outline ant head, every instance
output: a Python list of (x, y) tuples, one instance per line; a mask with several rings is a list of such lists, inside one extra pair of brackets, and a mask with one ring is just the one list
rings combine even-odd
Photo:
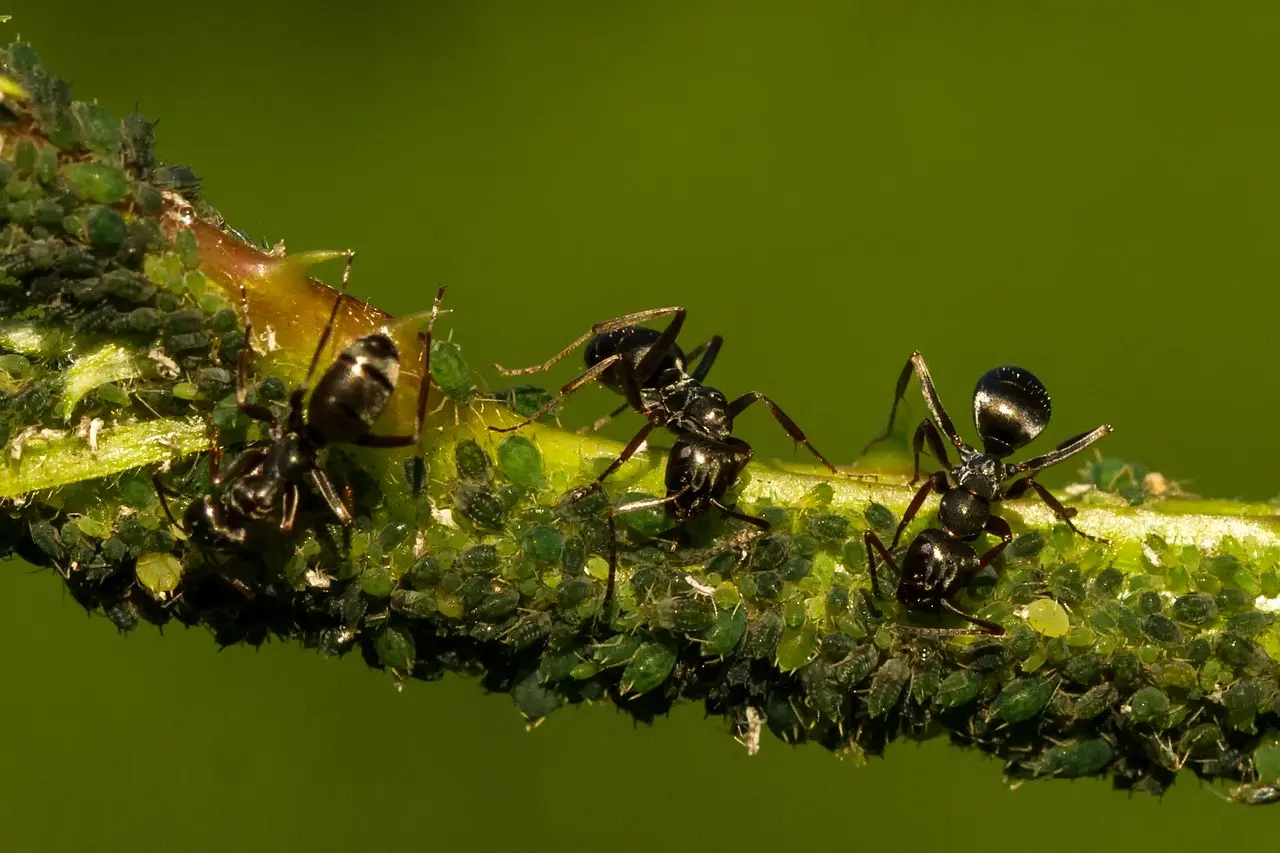
[(219, 547), (241, 544), (245, 538), (245, 529), (228, 525), (220, 506), (209, 495), (192, 502), (184, 513), (183, 526), (190, 540), (198, 546)]
[(1002, 459), (1029, 443), (1042, 432), (1049, 421), (1051, 413), (1050, 397), (1044, 385), (1030, 371), (1014, 366), (1002, 366), (990, 370), (980, 378), (975, 388), (973, 398), (975, 424), (987, 453)]

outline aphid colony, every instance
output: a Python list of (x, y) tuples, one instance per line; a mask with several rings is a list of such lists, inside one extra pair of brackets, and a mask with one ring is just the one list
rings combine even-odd
[[(927, 477), (905, 511), (887, 548), (873, 529), (864, 533), (869, 573), (875, 596), (881, 596), (877, 558), (897, 575), (896, 599), (908, 612), (951, 613), (973, 628), (904, 626), (906, 630), (931, 634), (1005, 633), (1000, 624), (965, 613), (951, 599), (992, 562), (1014, 538), (1010, 526), (996, 512), (999, 502), (1033, 492), (1076, 534), (1102, 542), (1071, 523), (1076, 511), (1064, 506), (1034, 478), (1037, 473), (1076, 454), (1111, 432), (1108, 424), (1066, 440), (1051, 451), (1016, 464), (1005, 460), (1039, 436), (1051, 419), (1050, 395), (1030, 371), (1014, 366), (998, 367), (981, 376), (973, 393), (974, 420), (983, 449), (969, 445), (959, 435), (936, 390), (922, 355), (913, 353), (899, 377), (886, 431), (871, 444), (888, 437), (913, 372), (918, 379), (929, 414), (913, 433), (914, 484), (920, 481), (920, 458), (926, 448), (942, 467)], [(668, 307), (629, 314), (597, 324), (543, 364), (516, 370), (496, 368), (505, 377), (546, 371), (585, 343), (585, 369), (516, 425), (488, 427), (495, 432), (517, 432), (560, 406), (572, 393), (594, 381), (625, 398), (624, 404), (588, 427), (594, 431), (630, 408), (646, 420), (617, 457), (589, 485), (572, 490), (575, 497), (597, 490), (662, 427), (676, 436), (665, 461), (665, 495), (602, 506), (610, 529), (609, 570), (601, 611), (610, 614), (617, 570), (617, 516), (658, 507), (676, 522), (689, 522), (713, 509), (762, 533), (771, 529), (769, 520), (743, 511), (725, 498), (754, 454), (749, 444), (733, 434), (736, 417), (761, 402), (791, 439), (804, 446), (836, 476), (863, 477), (839, 470), (810, 442), (799, 425), (768, 396), (755, 390), (731, 399), (705, 382), (724, 342), (718, 335), (686, 352), (677, 341), (687, 313), (683, 307)], [(308, 397), (307, 391), (331, 336), (349, 280), (352, 255), (348, 254), (342, 284), (301, 386), (290, 392), (285, 418), (247, 399), (252, 321), (243, 287), (241, 305), (247, 332), (236, 372), (236, 402), (242, 413), (266, 426), (267, 436), (220, 469), (216, 438), (211, 444), (211, 493), (189, 504), (181, 525), (196, 546), (216, 551), (246, 546), (252, 526), (268, 520), (284, 532), (293, 528), (304, 484), (309, 482), (337, 522), (348, 525), (353, 518), (319, 461), (323, 450), (334, 443), (383, 448), (416, 447), (420, 440), (429, 391), (431, 336), (443, 294), (441, 287), (425, 323), (422, 367), (413, 433), (381, 436), (371, 431), (397, 386), (400, 356), (388, 334), (369, 334), (349, 344), (323, 372)], [(898, 563), (893, 556), (906, 529), (932, 493), (940, 495), (936, 526), (917, 533)], [(999, 540), (980, 555), (973, 545), (986, 534)], [(638, 324), (664, 317), (672, 318), (661, 331)], [(959, 457), (952, 467), (945, 444), (950, 443)], [(156, 487), (162, 498), (173, 493), (157, 478)]]

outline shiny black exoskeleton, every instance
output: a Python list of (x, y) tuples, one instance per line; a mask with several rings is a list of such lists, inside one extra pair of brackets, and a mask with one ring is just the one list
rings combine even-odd
[[(832, 473), (841, 473), (809, 441), (797, 424), (770, 399), (760, 392), (750, 392), (731, 401), (717, 389), (702, 384), (721, 348), (723, 338), (716, 336), (686, 354), (676, 342), (687, 312), (680, 306), (635, 313), (600, 323), (545, 363), (516, 371), (497, 367), (505, 376), (522, 375), (545, 370), (585, 343), (586, 371), (567, 384), (533, 415), (512, 427), (489, 427), (495, 431), (508, 432), (522, 428), (557, 406), (565, 398), (594, 379), (624, 397), (627, 403), (589, 427), (594, 430), (629, 408), (645, 416), (646, 422), (615, 459), (594, 481), (597, 487), (641, 448), (652, 431), (662, 426), (678, 438), (668, 454), (665, 496), (623, 505), (611, 510), (610, 521), (618, 514), (661, 505), (669, 516), (684, 522), (712, 508), (765, 530), (769, 523), (726, 505), (722, 499), (752, 456), (749, 444), (732, 436), (735, 418), (754, 403), (762, 402), (791, 437), (809, 449)], [(662, 331), (636, 325), (663, 316), (673, 317)], [(605, 599), (606, 607), (611, 598), (615, 568), (612, 564)]]
[[(240, 288), (246, 333), (237, 368), (237, 404), (242, 412), (268, 426), (265, 442), (242, 451), (224, 470), (219, 470), (219, 453), (215, 444), (210, 461), (213, 492), (190, 503), (181, 523), (193, 543), (204, 548), (223, 549), (244, 546), (254, 523), (278, 517), (280, 531), (291, 531), (298, 508), (301, 484), (309, 480), (336, 518), (346, 525), (352, 518), (320, 464), (320, 454), (327, 446), (339, 443), (382, 448), (408, 447), (418, 444), (428, 397), (430, 334), (445, 289), (439, 290), (424, 333), (425, 341), (414, 432), (407, 435), (375, 435), (370, 433), (394, 391), (401, 371), (397, 348), (388, 334), (376, 333), (360, 337), (343, 350), (317, 381), (308, 401), (306, 392), (332, 331), (348, 284), (353, 254), (348, 253), (342, 286), (316, 348), (303, 384), (290, 393), (288, 414), (282, 421), (269, 408), (248, 401), (248, 370), (253, 328), (244, 287)], [(172, 521), (165, 496), (170, 491), (156, 479), (157, 490)]]
[[(983, 446), (981, 451), (962, 441), (940, 400), (923, 357), (917, 352), (912, 355), (899, 377), (887, 429), (875, 442), (891, 435), (896, 411), (914, 371), (932, 419), (924, 419), (913, 435), (914, 469), (913, 484), (920, 479), (920, 457), (927, 441), (931, 453), (947, 468), (930, 475), (909, 504), (887, 549), (873, 531), (865, 533), (872, 584), (879, 596), (875, 554), (897, 571), (891, 556), (905, 530), (932, 492), (939, 493), (938, 530), (923, 530), (910, 545), (902, 561), (896, 598), (909, 610), (949, 610), (987, 633), (1003, 634), (1001, 626), (966, 614), (951, 604), (951, 597), (1003, 551), (1013, 537), (1008, 524), (994, 513), (993, 505), (1001, 500), (1019, 498), (1031, 489), (1074, 533), (1103, 542), (1077, 529), (1071, 520), (1077, 511), (1065, 507), (1034, 478), (1035, 473), (1063, 461), (1111, 432), (1111, 426), (1105, 424), (1065, 441), (1052, 451), (1020, 463), (1004, 461), (1036, 438), (1048, 424), (1051, 413), (1050, 396), (1042, 383), (1029, 371), (1008, 365), (990, 370), (979, 379), (973, 395), (974, 421)], [(1000, 537), (1000, 542), (980, 556), (972, 545), (984, 532)], [(955, 447), (958, 463), (951, 467), (943, 436)]]

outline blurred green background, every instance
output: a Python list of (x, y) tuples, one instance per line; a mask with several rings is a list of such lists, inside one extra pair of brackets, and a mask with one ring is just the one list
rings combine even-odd
[[(1264, 499), (1276, 494), (1274, 349), (1280, 243), (1279, 5), (1269, 0), (1212, 8), (1204, 3), (848, 2), (318, 2), (120, 3), (8, 0), (6, 35), (25, 35), (79, 97), (158, 118), (161, 156), (196, 167), (211, 199), (237, 227), (299, 249), (356, 247), (360, 253), (352, 290), (395, 312), (424, 308), (438, 281), (450, 284), (451, 325), (476, 362), (534, 363), (603, 318), (662, 304), (688, 305), (690, 342), (720, 331), (729, 341), (712, 378), (731, 395), (758, 388), (776, 397), (828, 455), (848, 461), (883, 422), (894, 376), (913, 347), (925, 351), (945, 400), (965, 423), (971, 383), (989, 366), (1014, 361), (1037, 372), (1055, 395), (1047, 446), (1106, 419), (1118, 427), (1104, 450), (1141, 460), (1207, 495)], [(1162, 850), (1272, 842), (1278, 812), (1231, 807), (1187, 775), (1163, 801), (1114, 793), (1102, 782), (1039, 784), (1007, 791), (997, 762), (939, 744), (901, 745), (859, 770), (812, 746), (794, 750), (768, 738), (754, 760), (694, 707), (644, 728), (608, 707), (567, 710), (527, 733), (509, 701), (458, 678), (396, 692), (387, 677), (280, 644), (219, 652), (202, 632), (144, 628), (125, 639), (68, 600), (55, 576), (2, 565), (0, 843), (4, 850), (311, 851), (378, 849), (801, 849)], [(762, 412), (740, 427), (762, 455), (791, 456), (790, 443)], [(593, 390), (571, 407), (567, 420), (582, 424), (614, 401)]]

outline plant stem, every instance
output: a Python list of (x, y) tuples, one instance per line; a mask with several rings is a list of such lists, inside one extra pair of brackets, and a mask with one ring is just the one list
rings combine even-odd
[[(609, 532), (608, 505), (663, 493), (664, 451), (646, 448), (608, 479), (605, 494), (582, 490), (622, 450), (619, 444), (538, 422), (510, 436), (493, 432), (546, 393), (528, 387), (483, 393), (457, 345), (437, 338), (431, 349), (432, 405), (421, 445), (401, 452), (333, 447), (324, 463), (356, 521), (345, 528), (309, 493), (290, 531), (273, 518), (247, 529), (246, 548), (194, 544), (157, 498), (151, 477), (163, 476), (177, 509), (229, 487), (210, 484), (206, 450), (215, 445), (230, 460), (266, 434), (236, 404), (238, 361), (246, 337), (240, 293), (244, 287), (254, 330), (247, 394), (280, 415), (305, 374), (337, 296), (305, 272), (342, 252), (279, 254), (244, 242), (200, 197), (189, 171), (155, 162), (149, 124), (135, 115), (116, 125), (98, 107), (72, 102), (24, 44), (0, 52), (0, 105), (7, 120), (0, 157), (0, 440), (8, 450), (0, 472), (0, 543), (29, 560), (57, 568), (77, 600), (129, 630), (140, 621), (205, 624), (223, 644), (283, 636), (339, 655), (355, 648), (397, 678), (430, 678), (447, 669), (484, 674), (490, 688), (507, 690), (526, 719), (539, 720), (563, 704), (607, 698), (642, 719), (696, 697), (755, 744), (763, 724), (784, 740), (812, 740), (859, 758), (897, 737), (941, 734), (1004, 757), (1009, 778), (1109, 775), (1117, 785), (1162, 792), (1184, 765), (1205, 778), (1235, 780), (1234, 799), (1262, 803), (1279, 782), (1280, 520), (1274, 506), (1182, 498), (1148, 486), (1137, 465), (1097, 458), (1063, 501), (1079, 510), (1074, 522), (1108, 544), (1077, 537), (1036, 499), (1000, 504), (1018, 538), (956, 598), (958, 607), (1004, 627), (1003, 638), (922, 634), (938, 623), (871, 595), (863, 533), (874, 529), (886, 541), (913, 495), (899, 454), (873, 457), (850, 469), (875, 481), (838, 477), (811, 465), (752, 462), (727, 498), (772, 524), (767, 535), (712, 514), (678, 526), (660, 511), (622, 514), (616, 540)], [(405, 433), (412, 424), (424, 356), (421, 315), (395, 319), (354, 299), (343, 299), (321, 370), (353, 339), (384, 328), (397, 344), (402, 376), (376, 432)], [(611, 551), (619, 549), (616, 601), (603, 608)], [(905, 533), (904, 544), (934, 520), (931, 501)], [(419, 491), (415, 453), (429, 474)]]

